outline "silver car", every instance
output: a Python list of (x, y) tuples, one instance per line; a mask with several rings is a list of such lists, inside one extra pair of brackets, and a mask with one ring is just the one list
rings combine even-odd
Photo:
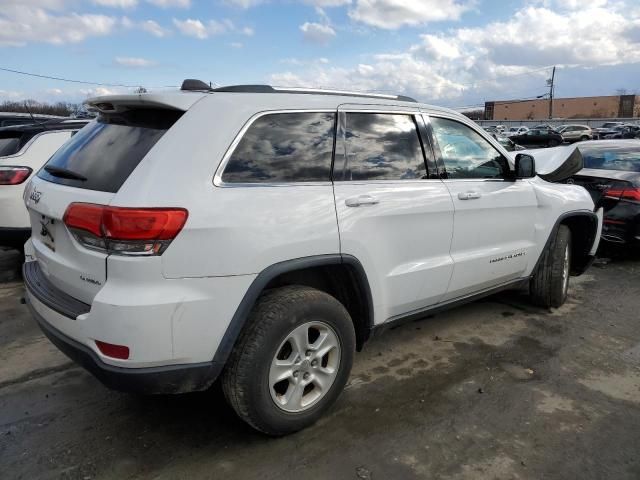
[(565, 141), (570, 142), (575, 142), (580, 141), (589, 140), (593, 139), (593, 133), (592, 129), (588, 126), (584, 125), (564, 125), (557, 130), (563, 137)]

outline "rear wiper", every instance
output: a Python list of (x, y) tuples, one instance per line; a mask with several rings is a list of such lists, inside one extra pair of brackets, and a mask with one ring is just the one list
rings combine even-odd
[(54, 166), (45, 166), (44, 169), (46, 171), (50, 174), (57, 177), (70, 179), (82, 181), (87, 181), (87, 178), (77, 173), (70, 170)]

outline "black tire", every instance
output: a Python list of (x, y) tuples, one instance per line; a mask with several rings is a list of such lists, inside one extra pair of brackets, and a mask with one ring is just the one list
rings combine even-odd
[(549, 141), (548, 146), (551, 147), (555, 147), (561, 144), (560, 143), (558, 140), (554, 139), (553, 139)]
[[(333, 297), (321, 291), (303, 286), (287, 286), (267, 291), (260, 297), (252, 311), (222, 374), (222, 387), (227, 401), (241, 418), (254, 428), (269, 435), (278, 436), (288, 434), (310, 426), (336, 401), (348, 379), (352, 366), (355, 348), (355, 333), (351, 318), (344, 306)], [(329, 326), (337, 338), (340, 347), (337, 354), (339, 361), (333, 382), (319, 399), (300, 412), (288, 412), (279, 407), (273, 397), (269, 379), (271, 364), (281, 350), (282, 344), (293, 331), (310, 322), (321, 322)]]
[(555, 237), (540, 259), (537, 269), (530, 282), (530, 294), (532, 302), (536, 305), (547, 308), (558, 308), (564, 304), (567, 297), (569, 278), (571, 266), (571, 230), (565, 225), (560, 225)]
[(585, 141), (589, 140), (589, 137), (587, 136), (582, 136), (581, 138), (580, 136), (580, 141)]

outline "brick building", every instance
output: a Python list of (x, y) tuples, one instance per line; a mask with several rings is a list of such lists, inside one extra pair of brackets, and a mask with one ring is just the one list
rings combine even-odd
[[(554, 98), (552, 118), (560, 118), (564, 119), (577, 118), (623, 118), (640, 117), (640, 95), (620, 95), (618, 96), (582, 97), (568, 98)], [(485, 103), (484, 120), (540, 120), (549, 119), (549, 99), (544, 99), (530, 100), (493, 101)]]

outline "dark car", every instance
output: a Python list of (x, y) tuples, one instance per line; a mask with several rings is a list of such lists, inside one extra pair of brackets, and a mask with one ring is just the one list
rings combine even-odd
[(619, 244), (634, 245), (640, 246), (640, 140), (610, 140), (581, 143), (578, 147), (584, 159), (584, 169), (567, 181), (584, 186), (590, 193), (597, 208), (604, 207), (604, 221), (602, 235), (602, 240)]
[(64, 118), (58, 116), (37, 114), (31, 115), (27, 113), (0, 112), (0, 127), (6, 127), (22, 125), (26, 125), (54, 120), (61, 120)]
[(600, 133), (600, 138), (609, 139), (632, 139), (636, 138), (640, 132), (640, 127), (632, 125), (625, 125), (614, 127), (610, 132)]
[(543, 129), (532, 129), (525, 133), (508, 137), (514, 142), (514, 143), (528, 147), (552, 147), (560, 145), (564, 142), (562, 135), (555, 130), (547, 128)]

